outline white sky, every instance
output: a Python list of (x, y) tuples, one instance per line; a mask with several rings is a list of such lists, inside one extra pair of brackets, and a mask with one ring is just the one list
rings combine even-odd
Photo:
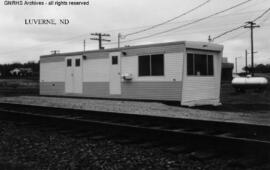
[[(50, 50), (59, 50), (63, 52), (79, 51), (83, 50), (83, 40), (86, 40), (86, 50), (97, 49), (98, 42), (90, 40), (90, 33), (99, 32), (112, 34), (110, 38), (112, 42), (116, 42), (118, 33), (126, 34), (132, 32), (160, 23), (183, 13), (206, 1), (207, 0), (101, 0), (90, 0), (90, 5), (81, 7), (75, 6), (13, 6), (5, 6), (2, 0), (0, 6), (0, 63), (23, 62), (39, 60), (39, 55), (50, 54)], [(219, 34), (243, 24), (247, 21), (252, 20), (258, 16), (270, 7), (270, 0), (254, 0), (246, 4), (237, 8), (195, 24), (170, 32), (149, 38), (126, 43), (121, 45), (132, 45), (186, 40), (191, 41), (207, 41), (209, 34), (213, 37)], [(208, 4), (199, 9), (164, 26), (145, 32), (128, 37), (124, 40), (132, 39), (148, 35), (182, 25), (217, 12), (246, 0), (211, 0)], [(243, 68), (245, 59), (244, 54), (245, 49), (250, 50), (250, 33), (249, 29), (240, 29), (216, 40), (215, 43), (224, 44), (224, 51), (223, 55), (228, 58), (230, 62), (234, 62), (234, 57), (239, 57), (238, 68)], [(266, 63), (270, 64), (270, 13), (269, 13), (256, 22), (262, 27), (254, 29), (254, 50), (259, 52), (255, 54), (255, 64)], [(59, 19), (66, 18), (70, 20), (69, 26), (61, 25), (24, 25), (24, 19), (40, 19), (44, 18), (48, 19), (52, 18)], [(118, 44), (108, 44), (104, 43), (105, 48), (116, 47)], [(250, 64), (250, 55), (248, 62)]]

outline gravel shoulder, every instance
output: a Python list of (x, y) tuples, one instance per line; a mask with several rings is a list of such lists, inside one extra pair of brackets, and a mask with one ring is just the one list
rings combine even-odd
[(173, 106), (157, 102), (148, 102), (128, 101), (106, 100), (89, 99), (67, 98), (53, 97), (31, 96), (18, 96), (14, 97), (1, 97), (0, 102), (14, 103), (31, 105), (46, 106), (65, 108), (69, 108), (87, 110), (92, 110), (112, 112), (116, 112), (128, 114), (143, 114), (157, 116), (161, 116), (179, 118), (197, 119), (230, 122), (240, 123), (255, 124), (270, 126), (270, 111), (266, 110), (260, 111), (261, 110), (239, 111), (228, 111), (211, 109), (191, 108), (177, 106)]
[(36, 128), (31, 128), (18, 126), (11, 122), (0, 121), (0, 165), (1, 169), (31, 169), (36, 170), (47, 169), (72, 169), (110, 170), (143, 169), (145, 170), (150, 169), (159, 170), (163, 169), (178, 170), (195, 170), (238, 169), (243, 169), (265, 170), (270, 168), (270, 164), (258, 165), (255, 167), (245, 167), (246, 159), (230, 158), (214, 158), (207, 160), (198, 160), (193, 158), (191, 154), (174, 154), (166, 152), (159, 147), (143, 148), (136, 144), (130, 145), (124, 145), (118, 144), (113, 141), (108, 139), (104, 140), (93, 140), (86, 138), (77, 138), (59, 134), (56, 132), (43, 132)]

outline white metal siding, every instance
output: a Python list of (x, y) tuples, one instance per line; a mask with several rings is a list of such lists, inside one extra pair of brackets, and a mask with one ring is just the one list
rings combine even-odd
[(133, 77), (132, 81), (136, 81), (138, 76), (138, 56), (127, 56), (129, 57), (122, 56), (121, 59), (121, 72), (122, 74), (126, 73), (130, 73), (134, 76)]
[(105, 59), (104, 58), (102, 59), (93, 59), (83, 60), (83, 72), (84, 82), (108, 82), (109, 80), (109, 69), (108, 64), (109, 66), (109, 58)]
[[(195, 105), (200, 103), (207, 104), (199, 100), (203, 100), (207, 101), (208, 100), (212, 102), (213, 101), (219, 102), (220, 85), (221, 71), (221, 55), (217, 55), (217, 53), (215, 53), (213, 58), (214, 60), (214, 76), (187, 76), (187, 69), (186, 56), (184, 62), (184, 66), (183, 77), (184, 75), (183, 81), (182, 98), (181, 102), (185, 105), (185, 103), (193, 103), (190, 105)], [(214, 53), (209, 53), (212, 54)], [(213, 103), (208, 103), (211, 104)]]
[(170, 54), (165, 54), (165, 76), (167, 81), (170, 81), (174, 79), (177, 81), (182, 81), (182, 77), (183, 63), (183, 53), (168, 53)]
[(133, 76), (133, 80), (131, 81), (137, 82), (142, 81), (146, 82), (147, 81), (151, 82), (152, 81), (168, 81), (166, 82), (175, 81), (181, 81), (182, 79), (183, 56), (183, 53), (169, 53), (164, 55), (164, 76), (144, 76), (142, 77), (138, 76), (138, 56), (136, 56), (122, 57), (122, 74), (125, 73), (131, 73)]
[(64, 82), (65, 80), (65, 63), (64, 61), (62, 62), (56, 62), (44, 63), (40, 63), (40, 81), (43, 82)]

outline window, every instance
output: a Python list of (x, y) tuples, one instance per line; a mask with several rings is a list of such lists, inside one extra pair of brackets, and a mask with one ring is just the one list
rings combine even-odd
[(67, 67), (71, 67), (72, 65), (72, 60), (71, 59), (67, 59)]
[(150, 56), (148, 55), (146, 56), (139, 56), (139, 76), (149, 76), (150, 74)]
[(80, 66), (80, 59), (76, 59), (75, 62), (75, 66), (78, 67)]
[(162, 54), (157, 54), (153, 55), (149, 55), (139, 56), (139, 76), (163, 76), (164, 74), (164, 55)]
[(213, 59), (213, 55), (197, 54), (188, 53), (187, 56), (187, 73), (188, 75), (205, 76), (212, 76), (214, 71)]
[(114, 65), (118, 64), (118, 56), (112, 56), (112, 65)]

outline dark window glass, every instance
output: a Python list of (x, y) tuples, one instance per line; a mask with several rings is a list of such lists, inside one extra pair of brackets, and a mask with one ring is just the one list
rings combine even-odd
[(118, 64), (118, 56), (112, 56), (112, 65), (114, 65)]
[(208, 55), (208, 75), (215, 75), (213, 74), (214, 70), (213, 72), (214, 67), (213, 60), (213, 55)]
[(150, 74), (150, 56), (148, 55), (144, 56), (139, 56), (139, 76), (149, 76)]
[(193, 54), (189, 53), (187, 55), (187, 74), (190, 75), (194, 75), (194, 58)]
[(76, 59), (75, 62), (75, 66), (78, 67), (80, 66), (80, 59)]
[(72, 60), (71, 59), (67, 59), (67, 67), (71, 67), (72, 65)]
[(195, 74), (199, 76), (200, 75), (207, 75), (207, 55), (205, 55), (195, 54)]
[(152, 74), (150, 75), (155, 76), (159, 76), (164, 75), (164, 56), (163, 54), (160, 54), (156, 55), (151, 55), (151, 72)]
[(213, 55), (195, 54), (188, 53), (187, 56), (187, 75), (205, 76), (214, 75)]

